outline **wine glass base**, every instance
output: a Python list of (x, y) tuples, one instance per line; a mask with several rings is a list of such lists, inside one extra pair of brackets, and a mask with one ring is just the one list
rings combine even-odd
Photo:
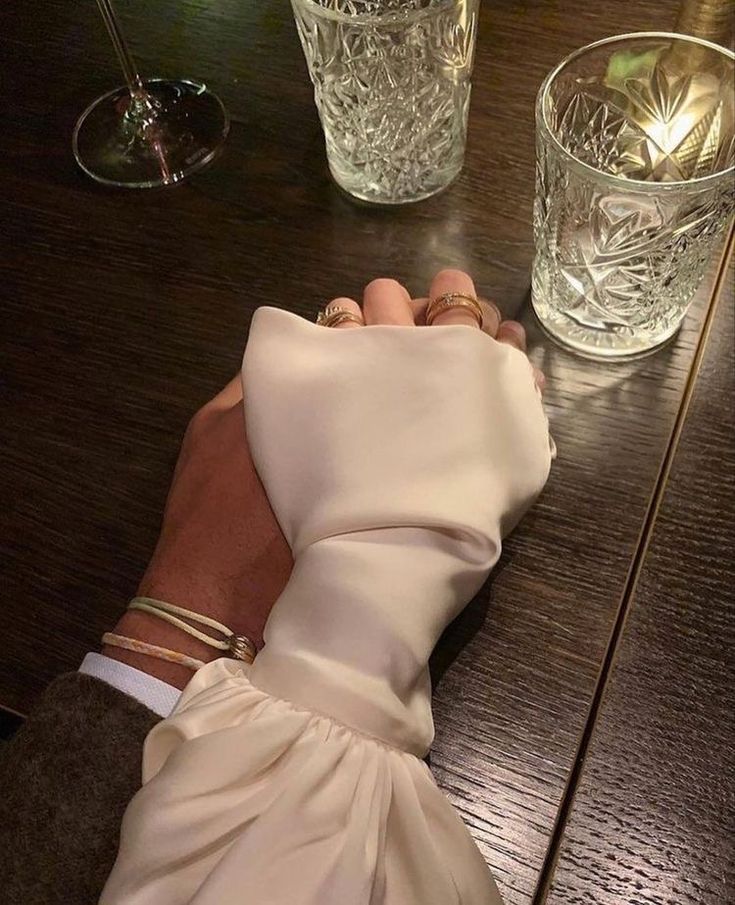
[(221, 149), (229, 130), (229, 117), (221, 101), (202, 84), (188, 80), (151, 79), (143, 82), (141, 93), (133, 97), (127, 87), (115, 89), (94, 101), (78, 120), (73, 135), (73, 151), (78, 164), (91, 177), (102, 184), (131, 188), (149, 188), (176, 184), (209, 164)]

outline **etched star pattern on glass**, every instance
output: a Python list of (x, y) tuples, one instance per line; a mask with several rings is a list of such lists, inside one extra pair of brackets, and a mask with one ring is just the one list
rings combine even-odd
[(416, 201), (439, 192), (457, 176), (463, 165), (476, 27), (478, 0), (292, 0), (296, 23), (314, 87), (315, 100), (324, 130), (329, 167), (337, 183), (353, 196), (367, 201), (388, 204)]
[(585, 355), (627, 358), (653, 349), (674, 335), (702, 278), (708, 262), (735, 208), (733, 54), (721, 48), (678, 35), (623, 35), (580, 50), (557, 68), (543, 84), (537, 105), (537, 188), (534, 216), (536, 255), (533, 277), (533, 305), (543, 325), (555, 337)]

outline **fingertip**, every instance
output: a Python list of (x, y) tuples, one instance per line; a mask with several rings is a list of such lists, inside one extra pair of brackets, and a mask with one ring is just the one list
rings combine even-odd
[(414, 318), (410, 295), (405, 287), (395, 279), (389, 278), (377, 278), (368, 283), (363, 292), (363, 307), (365, 323), (369, 325), (391, 325), (414, 326)]
[(526, 352), (526, 333), (524, 327), (516, 321), (509, 320), (501, 323), (496, 334), (496, 338), (499, 342), (511, 345), (523, 352)]
[(377, 295), (400, 296), (410, 301), (410, 296), (406, 288), (394, 278), (383, 277), (379, 277), (370, 281), (365, 287), (364, 292), (369, 295)]
[(472, 278), (466, 273), (466, 272), (456, 268), (444, 268), (437, 272), (434, 278), (434, 282), (450, 285), (465, 283)]

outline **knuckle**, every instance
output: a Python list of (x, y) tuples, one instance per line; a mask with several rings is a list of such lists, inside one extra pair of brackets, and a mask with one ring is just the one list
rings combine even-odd
[(186, 435), (192, 437), (198, 436), (206, 427), (209, 417), (209, 410), (206, 404), (193, 414), (189, 420), (186, 430)]

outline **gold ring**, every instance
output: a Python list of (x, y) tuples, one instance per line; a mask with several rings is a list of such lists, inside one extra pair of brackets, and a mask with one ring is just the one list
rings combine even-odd
[(316, 321), (317, 325), (328, 327), (335, 327), (342, 323), (349, 321), (364, 327), (364, 320), (360, 317), (348, 309), (340, 306), (329, 307), (318, 313)]
[(233, 634), (229, 640), (229, 649), (233, 659), (237, 659), (252, 664), (257, 654), (257, 650), (255, 644), (247, 636)]
[(439, 315), (456, 308), (464, 308), (470, 311), (476, 319), (479, 328), (482, 329), (484, 322), (483, 310), (478, 300), (471, 296), (455, 292), (447, 292), (431, 300), (427, 308), (426, 315), (426, 323), (429, 327)]

